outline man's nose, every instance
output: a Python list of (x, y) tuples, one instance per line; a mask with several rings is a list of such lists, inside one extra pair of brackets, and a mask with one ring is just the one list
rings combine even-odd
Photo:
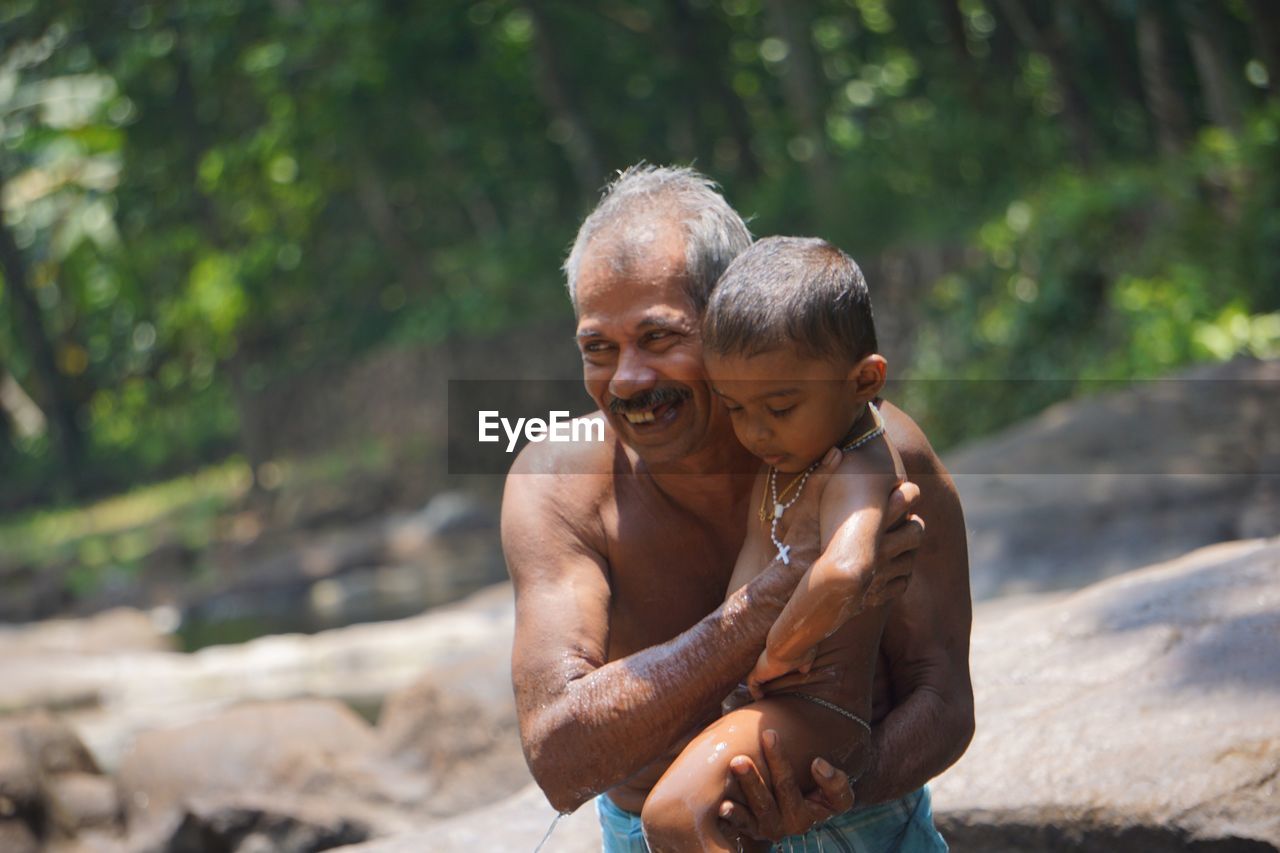
[(639, 393), (655, 387), (657, 380), (657, 373), (650, 367), (644, 354), (634, 350), (624, 350), (619, 354), (619, 358), (609, 384), (609, 391), (612, 396), (622, 399), (628, 399)]

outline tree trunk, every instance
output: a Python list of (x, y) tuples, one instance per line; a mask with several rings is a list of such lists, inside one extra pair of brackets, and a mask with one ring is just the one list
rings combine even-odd
[(1181, 8), (1188, 23), (1187, 35), (1209, 118), (1215, 125), (1236, 130), (1241, 126), (1242, 118), (1236, 86), (1236, 74), (1232, 71), (1229, 51), (1216, 7), (1199, 0), (1183, 0)]
[(1268, 76), (1268, 88), (1273, 99), (1280, 99), (1280, 5), (1273, 0), (1246, 0), (1250, 20), (1250, 30), (1253, 36), (1258, 57), (1266, 68)]
[[(728, 48), (687, 0), (670, 0), (671, 16), (674, 24), (672, 38), (683, 66), (690, 71), (689, 77), (707, 88), (708, 99), (719, 104), (724, 113), (738, 156), (739, 174), (748, 179), (755, 179), (763, 172), (751, 146), (753, 131), (751, 119), (741, 99), (728, 83), (722, 72), (728, 58)], [(692, 113), (689, 122), (696, 136), (700, 123), (696, 114), (697, 104), (693, 99), (688, 99), (687, 104)]]
[[(76, 406), (67, 387), (65, 378), (58, 369), (53, 344), (46, 331), (40, 305), (31, 290), (26, 265), (0, 208), (0, 268), (3, 272), (6, 292), (12, 295), (16, 336), (26, 350), (44, 410), (52, 427), (53, 447), (61, 469), (63, 487), (71, 495), (79, 494), (83, 482), (84, 437), (76, 419)], [(4, 176), (0, 173), (0, 195), (4, 194)]]
[[(436, 149), (436, 156), (444, 173), (455, 177), (450, 183), (477, 236), (481, 239), (500, 237), (503, 232), (502, 222), (490, 197), (480, 188), (471, 183), (470, 171), (454, 158), (442, 142)], [(409, 111), (410, 118), (422, 133), (428, 137), (438, 134), (446, 123), (436, 104), (424, 95), (418, 98)]]
[(553, 120), (562, 124), (565, 130), (564, 150), (584, 198), (594, 198), (600, 189), (605, 172), (598, 144), (578, 106), (576, 95), (559, 67), (555, 37), (542, 10), (543, 0), (524, 0), (523, 5), (532, 19), (537, 57), (537, 78), (540, 95)]
[(1157, 0), (1140, 0), (1137, 19), (1137, 40), (1140, 68), (1147, 101), (1157, 132), (1160, 150), (1167, 155), (1181, 152), (1190, 136), (1190, 127), (1187, 110), (1174, 82), (1170, 68), (1169, 49), (1164, 23)]
[(774, 32), (789, 48), (783, 77), (784, 93), (788, 111), (802, 137), (808, 140), (813, 152), (804, 163), (818, 215), (817, 224), (829, 229), (839, 218), (840, 202), (838, 175), (827, 148), (825, 122), (825, 101), (822, 97), (827, 88), (818, 78), (808, 27), (808, 5), (780, 0), (767, 0), (769, 19)]
[(968, 52), (966, 29), (964, 19), (958, 4), (958, 0), (936, 0), (947, 31), (952, 51), (959, 62), (965, 64), (969, 63), (971, 58)]
[(980, 113), (988, 107), (981, 71), (981, 66), (970, 53), (965, 21), (958, 0), (937, 0), (948, 35), (948, 39), (956, 66), (963, 78), (965, 96), (971, 109)]
[(1136, 70), (1137, 60), (1134, 54), (1132, 38), (1128, 35), (1118, 19), (1108, 8), (1102, 0), (1081, 0), (1085, 12), (1089, 14), (1101, 32), (1107, 54), (1109, 75), (1119, 85), (1125, 96), (1136, 104), (1143, 105), (1143, 93), (1141, 80)]
[(383, 181), (377, 171), (364, 154), (355, 155), (352, 171), (355, 194), (361, 209), (377, 240), (386, 252), (398, 272), (399, 283), (409, 292), (421, 291), (427, 280), (425, 260), (403, 232)]
[(1086, 168), (1093, 160), (1096, 147), (1086, 101), (1074, 78), (1064, 46), (1064, 40), (1051, 19), (1047, 23), (1038, 25), (1020, 0), (1000, 0), (999, 7), (1015, 33), (1027, 49), (1042, 54), (1049, 62), (1056, 86), (1062, 98), (1063, 114), (1075, 159)]
[(10, 429), (6, 436), (13, 435), (23, 438), (30, 438), (43, 434), (47, 428), (47, 419), (43, 412), (6, 368), (0, 364), (0, 429)]

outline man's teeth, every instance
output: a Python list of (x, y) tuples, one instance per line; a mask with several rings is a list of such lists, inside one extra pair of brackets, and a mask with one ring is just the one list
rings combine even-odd
[(655, 421), (655, 416), (651, 410), (637, 412), (626, 412), (625, 416), (631, 424), (649, 423)]

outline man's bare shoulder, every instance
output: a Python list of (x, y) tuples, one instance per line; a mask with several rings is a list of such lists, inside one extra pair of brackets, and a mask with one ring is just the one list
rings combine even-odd
[[(595, 474), (606, 475), (611, 473), (620, 449), (617, 436), (599, 410), (573, 420), (588, 422), (593, 428), (580, 431), (587, 436), (600, 436), (602, 440), (548, 441), (530, 442), (521, 450), (509, 471), (509, 477), (517, 475), (551, 475), (557, 477), (582, 474)], [(598, 423), (603, 428), (598, 431), (594, 425)]]
[(923, 431), (909, 415), (888, 401), (884, 401), (879, 408), (885, 421), (887, 435), (900, 456), (909, 478), (915, 480), (917, 476), (940, 475), (950, 481), (945, 468)]
[(599, 420), (604, 426), (603, 441), (545, 442), (530, 443), (521, 450), (507, 475), (502, 508), (503, 541), (508, 548), (508, 562), (512, 563), (510, 550), (529, 535), (541, 540), (563, 540), (562, 544), (603, 552), (601, 507), (612, 502), (614, 491), (614, 473), (625, 452), (600, 412), (583, 417), (588, 420)]

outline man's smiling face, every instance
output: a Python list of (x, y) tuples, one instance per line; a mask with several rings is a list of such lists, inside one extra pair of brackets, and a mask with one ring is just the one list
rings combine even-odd
[(713, 440), (732, 440), (721, 406), (710, 398), (703, 365), (699, 315), (687, 294), (684, 238), (676, 226), (658, 221), (650, 231), (631, 229), (626, 236), (601, 235), (591, 241), (580, 265), (576, 288), (578, 318), (577, 341), (583, 360), (585, 386), (618, 435), (650, 464), (677, 462)]

